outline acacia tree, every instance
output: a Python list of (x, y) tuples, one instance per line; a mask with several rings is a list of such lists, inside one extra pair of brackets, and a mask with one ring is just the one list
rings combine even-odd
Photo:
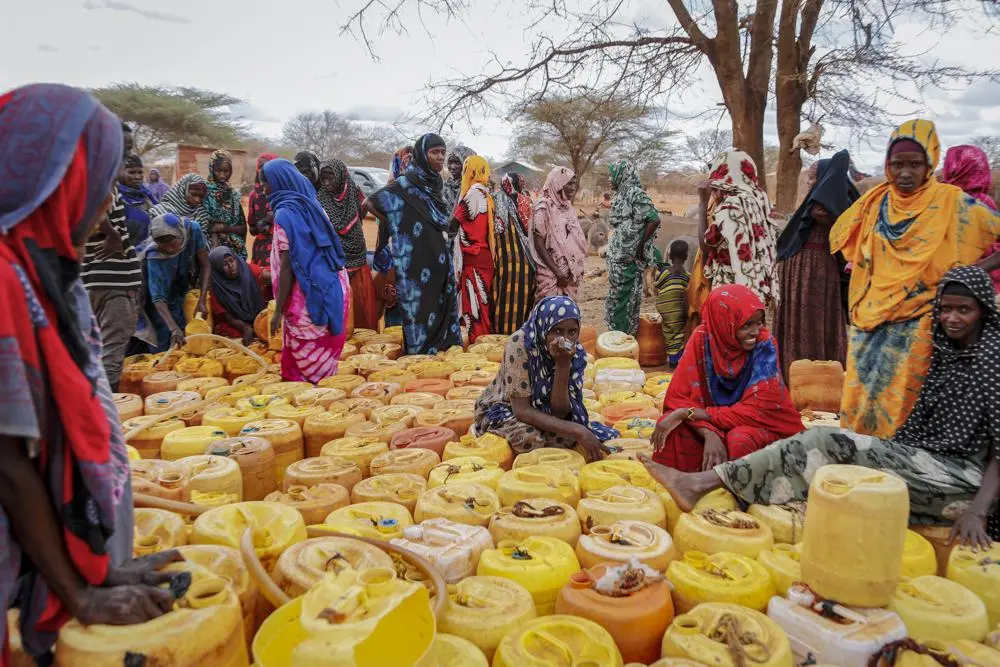
[(230, 112), (231, 107), (240, 103), (240, 99), (224, 94), (192, 88), (170, 88), (158, 86), (145, 86), (135, 83), (119, 83), (90, 90), (94, 96), (133, 128), (136, 152), (140, 155), (147, 155), (174, 143), (187, 143), (224, 146), (239, 146), (247, 133), (246, 125)]
[(579, 177), (589, 173), (596, 163), (606, 158), (626, 157), (635, 161), (641, 168), (651, 164), (658, 170), (671, 151), (670, 138), (673, 134), (660, 122), (656, 112), (621, 100), (593, 100), (586, 97), (566, 97), (554, 96), (528, 104), (515, 115), (516, 123), (511, 142), (511, 152), (543, 162), (552, 161), (566, 162)]
[(336, 157), (350, 164), (358, 163), (384, 165), (388, 164), (398, 144), (412, 143), (398, 137), (386, 127), (353, 121), (331, 110), (326, 110), (319, 112), (306, 112), (295, 115), (286, 122), (282, 129), (282, 142), (294, 150), (309, 150), (324, 159)]
[(982, 135), (974, 138), (971, 143), (981, 148), (986, 153), (991, 165), (992, 169), (1000, 169), (1000, 135)]
[[(808, 102), (829, 120), (856, 129), (884, 122), (887, 98), (902, 94), (893, 86), (904, 81), (922, 86), (997, 74), (993, 71), (947, 66), (908, 51), (896, 38), (894, 24), (905, 19), (921, 21), (929, 26), (923, 37), (954, 22), (965, 11), (996, 8), (994, 0), (763, 0), (744, 4), (733, 0), (662, 0), (674, 19), (654, 28), (629, 16), (631, 4), (612, 0), (578, 3), (574, 0), (528, 0), (523, 10), (527, 26), (536, 33), (524, 62), (513, 64), (497, 55), (481, 72), (432, 85), (432, 107), (442, 125), (454, 117), (494, 109), (504, 100), (537, 101), (552, 93), (618, 96), (645, 104), (667, 91), (683, 90), (693, 79), (699, 64), (709, 63), (731, 121), (734, 145), (750, 154), (760, 166), (764, 161), (764, 113), (769, 99), (777, 104), (781, 158), (778, 170), (778, 209), (793, 208), (801, 156), (791, 150), (793, 139), (800, 132), (802, 112)], [(342, 29), (355, 33), (372, 52), (374, 31), (406, 31), (408, 8), (458, 17), (471, 8), (471, 0), (362, 0), (362, 5), (350, 16)], [(553, 39), (553, 21), (566, 27), (565, 37)], [(997, 14), (987, 10), (982, 19), (993, 21)]]

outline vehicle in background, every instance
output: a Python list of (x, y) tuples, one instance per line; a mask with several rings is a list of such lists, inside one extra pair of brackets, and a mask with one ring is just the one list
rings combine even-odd
[(389, 181), (391, 175), (389, 171), (381, 168), (349, 166), (348, 169), (355, 182), (366, 197), (375, 191), (385, 186)]

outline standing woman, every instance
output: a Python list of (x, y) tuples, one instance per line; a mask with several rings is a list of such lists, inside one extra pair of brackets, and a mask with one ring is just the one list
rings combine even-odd
[(374, 283), (367, 259), (367, 249), (363, 229), (362, 204), (365, 198), (351, 176), (344, 162), (340, 160), (332, 160), (322, 164), (320, 172), (320, 188), (317, 193), (317, 197), (339, 236), (345, 257), (346, 265), (350, 278), (354, 323), (356, 327), (378, 331)]
[(471, 156), (466, 159), (463, 167), (461, 197), (454, 211), (454, 219), (458, 224), (459, 247), (462, 253), (462, 270), (459, 284), (463, 324), (468, 330), (469, 343), (474, 343), (479, 336), (492, 333), (490, 296), (494, 277), (493, 242), (495, 207), (493, 198), (487, 189), (490, 173), (489, 164), (483, 157)]
[(250, 263), (262, 269), (269, 267), (271, 247), (273, 236), (273, 215), (268, 204), (260, 178), (260, 173), (263, 166), (269, 161), (278, 158), (274, 153), (263, 153), (257, 158), (255, 180), (253, 188), (248, 197), (248, 216), (247, 221), (250, 233), (255, 236), (250, 257)]
[(181, 218), (189, 219), (195, 222), (205, 229), (208, 224), (208, 215), (204, 204), (208, 191), (208, 182), (198, 174), (192, 173), (180, 178), (168, 191), (156, 206), (149, 211), (151, 219), (170, 212)]
[(860, 196), (849, 174), (850, 158), (848, 151), (842, 150), (829, 159), (819, 160), (814, 184), (777, 241), (778, 269), (782, 298), (775, 317), (775, 334), (780, 344), (782, 369), (787, 380), (792, 362), (800, 359), (846, 361), (847, 342), (846, 319), (841, 291), (841, 278), (844, 274), (844, 262), (830, 252), (829, 233), (835, 221)]
[(270, 335), (274, 336), (283, 323), (283, 342), (281, 354), (281, 373), (284, 380), (316, 383), (337, 372), (339, 360), (346, 338), (350, 304), (350, 284), (340, 240), (319, 203), (312, 187), (291, 162), (277, 158), (265, 164), (261, 173), (275, 222), (271, 259), (272, 283), (275, 289), (276, 310), (270, 324)]
[[(998, 210), (997, 204), (990, 195), (992, 187), (992, 173), (988, 157), (980, 147), (969, 145), (961, 145), (950, 148), (946, 153), (941, 176), (942, 182), (957, 186), (966, 193), (994, 211)], [(1000, 290), (1000, 269), (991, 272), (990, 276), (995, 289)], [(985, 254), (991, 255), (1000, 251), (1000, 241), (995, 241)]]
[(140, 314), (135, 337), (147, 342), (153, 352), (163, 352), (173, 347), (183, 345), (186, 322), (183, 305), (186, 292), (196, 285), (201, 292), (195, 311), (204, 317), (208, 314), (206, 301), (211, 273), (208, 258), (208, 249), (200, 225), (189, 219), (179, 217), (171, 212), (152, 219), (150, 226), (150, 238), (140, 251), (145, 289), (140, 305)]
[(392, 260), (395, 273), (395, 293), (403, 324), (405, 354), (435, 354), (462, 343), (457, 311), (458, 300), (451, 242), (448, 233), (450, 214), (442, 197), (443, 184), (440, 173), (444, 166), (446, 149), (443, 139), (435, 134), (425, 134), (414, 144), (412, 161), (404, 173), (393, 182), (372, 194), (366, 201), (366, 208), (379, 218), (387, 235), (380, 235), (378, 253), (392, 240)]
[(154, 206), (156, 199), (153, 194), (143, 183), (143, 166), (139, 155), (132, 153), (126, 155), (117, 187), (120, 196), (125, 210), (125, 224), (128, 230), (130, 239), (135, 246), (148, 238), (150, 217), (149, 211)]
[(536, 301), (548, 296), (567, 296), (575, 300), (584, 276), (584, 262), (586, 255), (586, 241), (572, 202), (578, 188), (578, 182), (573, 171), (565, 167), (555, 167), (547, 176), (541, 196), (534, 206), (531, 237), (536, 269)]
[(265, 308), (266, 304), (261, 292), (261, 282), (265, 275), (269, 275), (269, 271), (260, 269), (255, 265), (249, 264), (226, 246), (220, 246), (211, 250), (208, 256), (211, 269), (211, 305), (215, 334), (230, 338), (241, 338), (245, 346), (254, 340), (254, 321), (258, 314)]
[(309, 182), (314, 188), (318, 190), (320, 186), (320, 174), (321, 164), (319, 159), (315, 153), (306, 150), (298, 152), (294, 157), (293, 161), (296, 168)]
[(159, 171), (157, 168), (150, 168), (148, 174), (148, 183), (147, 187), (152, 194), (154, 199), (154, 203), (158, 203), (159, 201), (168, 190), (169, 186), (161, 179)]
[(233, 172), (232, 158), (228, 151), (218, 150), (212, 154), (209, 162), (208, 195), (205, 201), (205, 206), (209, 219), (209, 230), (204, 230), (212, 248), (221, 244), (230, 247), (244, 260), (247, 256), (245, 240), (247, 233), (247, 226), (239, 192), (229, 185)]
[(621, 160), (609, 166), (611, 184), (614, 191), (609, 222), (613, 232), (607, 250), (608, 276), (610, 287), (606, 303), (606, 322), (609, 329), (623, 332), (633, 335), (637, 333), (642, 294), (642, 274), (644, 267), (654, 264), (652, 240), (660, 223), (660, 216), (652, 201), (642, 187), (637, 170), (631, 161)]
[(531, 199), (523, 190), (523, 182), (519, 174), (512, 172), (504, 175), (501, 181), (501, 190), (495, 199), (496, 207), (494, 219), (494, 261), (495, 271), (491, 303), (491, 321), (494, 333), (509, 335), (521, 327), (534, 305), (535, 267), (530, 248)]
[[(710, 290), (723, 285), (743, 285), (751, 289), (763, 303), (767, 314), (771, 314), (779, 298), (779, 290), (776, 278), (776, 228), (771, 219), (771, 208), (767, 195), (759, 185), (757, 167), (749, 155), (741, 151), (728, 151), (719, 155), (713, 162), (708, 180), (699, 186), (700, 204), (699, 237), (705, 278)], [(702, 305), (688, 302), (693, 307)]]
[[(938, 182), (934, 174), (940, 155), (940, 145), (934, 124), (925, 120), (909, 120), (897, 128), (890, 137), (884, 166), (888, 181), (870, 189), (837, 220), (830, 233), (831, 252), (842, 252), (846, 260), (853, 263), (848, 298), (850, 325), (846, 374), (841, 410), (841, 426), (865, 434), (889, 439), (909, 416), (928, 371), (933, 348), (932, 315), (935, 292), (944, 273), (957, 264), (974, 264), (1000, 234), (1000, 217), (988, 207), (979, 204), (957, 187)], [(991, 271), (1000, 255), (993, 255), (977, 265)]]
[(476, 155), (475, 151), (463, 145), (457, 145), (448, 152), (446, 164), (448, 177), (443, 186), (443, 199), (448, 215), (452, 214), (461, 197), (463, 174), (463, 168), (465, 160), (472, 156)]

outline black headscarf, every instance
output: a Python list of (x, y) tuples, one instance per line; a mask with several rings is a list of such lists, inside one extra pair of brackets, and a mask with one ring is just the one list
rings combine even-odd
[[(893, 439), (904, 444), (966, 460), (991, 456), (1000, 458), (1000, 317), (995, 302), (995, 291), (987, 272), (972, 266), (958, 266), (948, 271), (940, 281), (933, 311), (933, 353), (932, 362), (914, 409)], [(939, 324), (940, 305), (943, 293), (952, 283), (960, 283), (974, 295), (982, 309), (981, 332), (979, 341), (964, 349), (956, 347)]]
[[(442, 231), (447, 227), (449, 213), (442, 194), (444, 184), (440, 173), (431, 167), (427, 155), (431, 149), (445, 146), (444, 140), (437, 134), (429, 133), (420, 137), (415, 143), (413, 149), (413, 156), (409, 165), (401, 178), (389, 187), (399, 184), (397, 190), (409, 205), (413, 206), (425, 221)], [(405, 181), (405, 185), (399, 181)]]
[[(208, 256), (211, 268), (211, 285), (212, 295), (229, 314), (243, 322), (252, 323), (256, 317), (265, 307), (259, 285), (246, 261), (226, 246), (218, 246), (210, 251)], [(235, 259), (238, 267), (237, 277), (232, 279), (226, 276), (223, 267), (225, 258), (230, 256)]]
[(317, 194), (317, 198), (340, 237), (348, 268), (354, 268), (365, 264), (367, 251), (362, 224), (363, 217), (360, 208), (363, 198), (347, 167), (343, 161), (337, 159), (322, 163), (320, 173), (330, 173), (335, 181), (332, 194), (324, 188), (321, 181)]
[(319, 183), (321, 164), (319, 159), (316, 154), (310, 151), (300, 151), (294, 157), (293, 163), (300, 172), (305, 171), (304, 175), (318, 191), (320, 183)]
[(813, 204), (820, 204), (830, 215), (834, 221), (859, 198), (860, 194), (850, 176), (851, 160), (848, 150), (841, 150), (831, 158), (819, 161), (817, 167), (817, 178), (816, 182), (777, 240), (778, 261), (788, 260), (799, 252), (808, 240), (814, 223), (810, 213)]

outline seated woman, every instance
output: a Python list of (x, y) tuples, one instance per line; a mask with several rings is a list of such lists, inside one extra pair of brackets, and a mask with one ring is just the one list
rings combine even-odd
[(152, 352), (162, 352), (185, 343), (184, 330), (186, 323), (183, 306), (185, 295), (195, 285), (201, 290), (195, 312), (207, 315), (206, 298), (210, 277), (207, 245), (200, 225), (189, 219), (183, 219), (172, 213), (166, 213), (151, 220), (149, 242), (141, 251), (142, 270), (145, 286), (136, 336), (148, 344)]
[(740, 285), (725, 285), (712, 290), (701, 311), (702, 324), (695, 329), (685, 348), (664, 399), (664, 412), (652, 437), (656, 462), (684, 472), (700, 471), (753, 452), (776, 440), (798, 433), (804, 427), (779, 372), (777, 342), (764, 326), (764, 304), (750, 288)]
[(704, 472), (688, 474), (645, 460), (648, 470), (666, 487), (682, 509), (688, 511), (701, 496), (723, 485), (746, 503), (779, 504), (805, 499), (813, 472), (823, 464), (854, 464), (892, 472), (908, 484), (912, 523), (933, 524), (954, 523), (952, 539), (966, 545), (986, 547), (999, 533), (995, 515), (986, 519), (1000, 486), (997, 461), (1000, 456), (1000, 313), (995, 306), (993, 286), (983, 269), (966, 266), (950, 269), (940, 281), (934, 305), (933, 327), (934, 349), (932, 362), (913, 411), (892, 439), (882, 439), (832, 427), (817, 427), (738, 460), (724, 462)]
[(602, 442), (619, 436), (616, 430), (590, 420), (583, 399), (583, 381), (587, 355), (579, 341), (581, 311), (573, 300), (564, 296), (549, 296), (538, 302), (521, 329), (512, 334), (507, 344), (499, 373), (477, 401), (474, 428), (476, 435), (491, 432), (504, 437), (517, 454), (544, 447), (573, 448), (579, 445), (589, 461), (600, 460), (605, 450)]
[(211, 305), (215, 334), (232, 338), (242, 338), (244, 345), (250, 344), (254, 337), (254, 320), (266, 305), (261, 293), (260, 283), (270, 280), (270, 272), (254, 264), (250, 264), (227, 246), (220, 246), (213, 249), (208, 256), (211, 269)]

